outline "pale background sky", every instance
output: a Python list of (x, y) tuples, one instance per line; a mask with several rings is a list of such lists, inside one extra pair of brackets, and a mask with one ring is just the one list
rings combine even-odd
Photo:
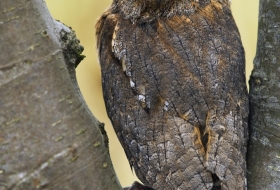
[[(105, 107), (102, 95), (100, 69), (97, 56), (94, 25), (97, 19), (107, 7), (111, 4), (112, 0), (79, 0), (74, 1), (64, 0), (46, 0), (47, 5), (53, 17), (71, 27), (75, 30), (78, 38), (85, 49), (83, 53), (86, 57), (84, 61), (81, 62), (77, 69), (77, 75), (79, 86), (86, 101), (92, 112), (98, 120), (105, 123), (105, 128), (108, 134), (109, 138), (110, 153), (114, 167), (122, 186), (127, 186), (131, 185), (133, 181), (137, 180), (136, 175), (131, 170), (123, 150), (114, 132), (106, 113)], [(231, 0), (232, 4), (232, 11), (240, 32), (246, 55), (246, 72), (247, 80), (248, 82), (253, 65), (253, 60), (256, 50), (258, 11), (258, 0)]]

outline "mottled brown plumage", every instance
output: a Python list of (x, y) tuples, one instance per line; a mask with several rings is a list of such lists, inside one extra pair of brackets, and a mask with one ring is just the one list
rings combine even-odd
[(244, 70), (245, 65), (243, 49), (239, 33), (232, 16), (227, 0), (114, 0), (111, 6), (101, 17), (97, 24), (97, 30), (98, 48), (102, 73), (102, 80), (104, 97), (108, 114), (129, 161), (141, 181), (147, 186), (158, 190), (189, 189), (196, 189), (200, 190), (209, 189), (246, 189), (246, 171), (245, 156), (246, 152), (248, 104)]

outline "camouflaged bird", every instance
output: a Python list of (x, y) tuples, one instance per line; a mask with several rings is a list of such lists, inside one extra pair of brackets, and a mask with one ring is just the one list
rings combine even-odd
[(246, 189), (246, 147), (248, 136), (247, 120), (248, 114), (248, 100), (245, 79), (245, 65), (244, 52), (238, 29), (232, 16), (228, 0), (113, 0), (111, 7), (103, 13), (97, 24), (96, 30), (99, 57), (101, 66), (103, 91), (107, 111), (119, 139), (124, 149), (129, 162), (144, 185), (157, 190), (220, 189), (225, 190)]

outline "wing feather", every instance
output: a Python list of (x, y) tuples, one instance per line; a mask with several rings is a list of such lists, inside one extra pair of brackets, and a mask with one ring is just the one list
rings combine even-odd
[(108, 114), (125, 151), (130, 163), (134, 168), (138, 177), (145, 185), (158, 189), (211, 189), (216, 176), (223, 181), (223, 189), (230, 189), (240, 182), (235, 176), (245, 176), (245, 156), (246, 148), (240, 148), (246, 146), (246, 137), (240, 131), (248, 125), (242, 121), (247, 117), (247, 96), (244, 72), (244, 52), (238, 31), (229, 12), (225, 11), (222, 16), (220, 12), (212, 10), (210, 15), (208, 7), (207, 14), (195, 14), (188, 16), (175, 16), (168, 19), (159, 19), (150, 23), (132, 24), (130, 20), (122, 19), (118, 14), (108, 14), (101, 19), (102, 25), (97, 32), (100, 61), (102, 70), (102, 80), (104, 97)]

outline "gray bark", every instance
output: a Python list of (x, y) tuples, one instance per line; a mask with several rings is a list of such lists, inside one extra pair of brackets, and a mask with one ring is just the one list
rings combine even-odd
[(254, 68), (250, 80), (250, 137), (247, 160), (248, 170), (248, 189), (280, 189), (280, 117), (280, 103), (279, 105), (280, 95), (279, 91), (280, 85), (280, 77), (279, 73), (280, 69), (279, 65), (280, 59), (280, 13), (280, 0), (276, 1), (260, 0), (259, 17), (258, 42), (257, 51), (254, 63)]
[(48, 11), (43, 0), (0, 0), (0, 7), (0, 112), (0, 190), (13, 189), (80, 189), (121, 189), (110, 160), (106, 139), (106, 135), (102, 129), (103, 125), (96, 120), (89, 110), (82, 97), (77, 84), (75, 74), (75, 66), (83, 57), (79, 54), (83, 51), (73, 32), (61, 24), (53, 20)]

